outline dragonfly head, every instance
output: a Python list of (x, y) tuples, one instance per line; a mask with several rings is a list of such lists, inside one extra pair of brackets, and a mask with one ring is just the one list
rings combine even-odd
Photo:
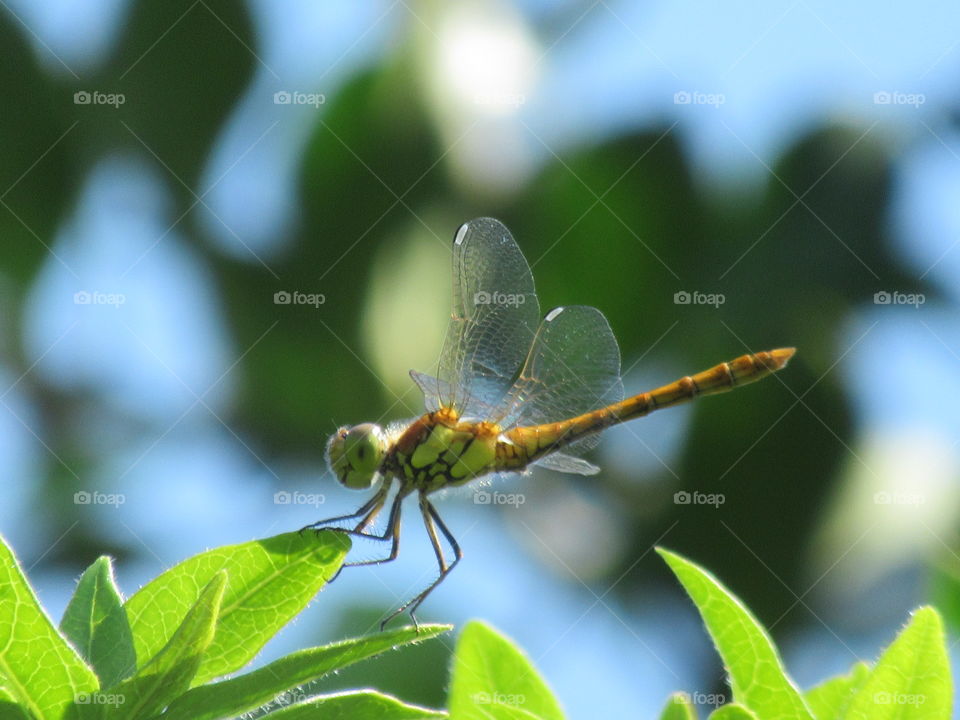
[(387, 439), (382, 427), (372, 423), (365, 423), (348, 428), (341, 427), (332, 435), (327, 444), (327, 459), (329, 466), (341, 484), (352, 489), (367, 489), (373, 484), (387, 449)]

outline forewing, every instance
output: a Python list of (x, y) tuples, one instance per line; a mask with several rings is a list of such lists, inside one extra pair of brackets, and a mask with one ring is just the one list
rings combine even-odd
[(455, 408), (463, 417), (486, 418), (492, 407), (499, 406), (514, 382), (526, 358), (535, 334), (539, 318), (539, 307), (529, 266), (509, 231), (503, 224), (493, 218), (479, 218), (463, 224), (456, 233), (453, 249), (453, 308), (440, 360), (440, 369), (436, 395), (443, 405)]

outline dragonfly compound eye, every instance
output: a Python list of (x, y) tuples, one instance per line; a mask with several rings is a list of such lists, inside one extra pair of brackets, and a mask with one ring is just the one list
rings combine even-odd
[(342, 484), (351, 489), (366, 489), (372, 485), (382, 462), (387, 443), (383, 430), (375, 424), (367, 423), (348, 428), (340, 428), (329, 440), (327, 448), (327, 458), (331, 469)]

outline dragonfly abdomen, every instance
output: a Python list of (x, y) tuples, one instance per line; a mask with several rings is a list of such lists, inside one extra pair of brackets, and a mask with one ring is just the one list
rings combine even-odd
[(505, 441), (498, 442), (496, 464), (498, 470), (514, 470), (519, 469), (586, 436), (599, 432), (613, 425), (644, 416), (656, 410), (678, 405), (700, 396), (721, 393), (759, 380), (783, 368), (796, 351), (792, 347), (741, 356), (691, 376), (686, 376), (660, 388), (633, 396), (615, 404), (559, 422), (513, 428), (505, 433)]

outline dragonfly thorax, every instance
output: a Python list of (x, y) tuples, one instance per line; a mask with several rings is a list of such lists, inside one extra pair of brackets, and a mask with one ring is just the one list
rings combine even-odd
[(378, 425), (371, 423), (364, 423), (351, 427), (341, 427), (328, 440), (326, 453), (328, 465), (341, 484), (352, 489), (367, 489), (372, 485), (376, 478), (388, 446), (388, 441), (384, 430)]

